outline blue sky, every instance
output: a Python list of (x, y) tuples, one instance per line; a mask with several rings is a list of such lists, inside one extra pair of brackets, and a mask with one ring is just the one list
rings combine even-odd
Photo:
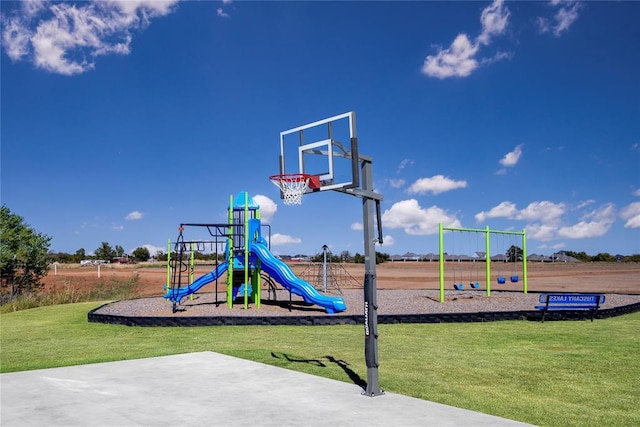
[(360, 152), (372, 157), (374, 187), (382, 195), (383, 246), (378, 250), (391, 254), (437, 252), (439, 221), (447, 226), (527, 231), (529, 253), (550, 254), (559, 250), (629, 254), (640, 253), (640, 31), (640, 2), (287, 2), (201, 1), (2, 2), (1, 139), (1, 201), (33, 227), (52, 237), (51, 250), (72, 253), (83, 247), (89, 254), (105, 241), (129, 251), (145, 245), (154, 253), (177, 235), (177, 225), (184, 222), (225, 222), (229, 196), (246, 190), (260, 203), (264, 222), (271, 224), (272, 250), (278, 254), (314, 254), (325, 244), (334, 252), (363, 253), (361, 200), (335, 191), (306, 195), (301, 206), (284, 206), (268, 176), (278, 172), (279, 132), (349, 111), (356, 111)]

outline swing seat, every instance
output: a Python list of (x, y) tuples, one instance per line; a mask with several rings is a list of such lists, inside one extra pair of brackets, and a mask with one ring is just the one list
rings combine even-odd
[(506, 278), (504, 277), (497, 277), (497, 283), (500, 284), (505, 284), (506, 282)]
[(518, 275), (514, 275), (510, 277), (510, 281), (513, 283), (515, 283), (519, 281), (519, 277)]
[(471, 282), (470, 284), (471, 288), (476, 289), (478, 289), (480, 285), (480, 283), (478, 282)]
[(455, 284), (453, 286), (455, 290), (463, 290), (464, 285), (462, 283), (458, 284), (453, 283)]

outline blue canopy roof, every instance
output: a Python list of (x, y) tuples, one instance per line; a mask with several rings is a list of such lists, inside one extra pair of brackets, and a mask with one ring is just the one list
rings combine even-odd
[[(245, 191), (240, 191), (235, 197), (233, 203), (233, 209), (236, 210), (245, 209), (245, 199), (248, 193)], [(260, 206), (255, 202), (251, 196), (248, 196), (248, 210), (259, 210)]]

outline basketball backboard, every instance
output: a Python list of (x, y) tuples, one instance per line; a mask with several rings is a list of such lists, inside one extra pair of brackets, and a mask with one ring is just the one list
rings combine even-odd
[(317, 176), (320, 182), (319, 188), (307, 189), (307, 193), (318, 191), (347, 189), (357, 187), (359, 183), (359, 174), (357, 140), (355, 121), (355, 112), (352, 111), (325, 119), (293, 128), (280, 133), (280, 174), (301, 173)]

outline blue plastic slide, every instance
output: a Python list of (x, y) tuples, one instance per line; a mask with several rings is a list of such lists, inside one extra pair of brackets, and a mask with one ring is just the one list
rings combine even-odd
[(265, 245), (261, 243), (254, 242), (250, 244), (250, 249), (261, 261), (261, 268), (285, 288), (295, 294), (302, 297), (305, 302), (312, 303), (326, 309), (327, 313), (332, 314), (346, 310), (346, 305), (343, 298), (326, 296), (320, 293), (311, 285), (307, 282), (297, 277), (286, 264), (274, 256)]
[(196, 292), (206, 285), (214, 281), (228, 270), (228, 261), (223, 261), (214, 270), (198, 278), (188, 286), (175, 289), (168, 289), (167, 293), (163, 296), (173, 302), (180, 302), (185, 297)]

